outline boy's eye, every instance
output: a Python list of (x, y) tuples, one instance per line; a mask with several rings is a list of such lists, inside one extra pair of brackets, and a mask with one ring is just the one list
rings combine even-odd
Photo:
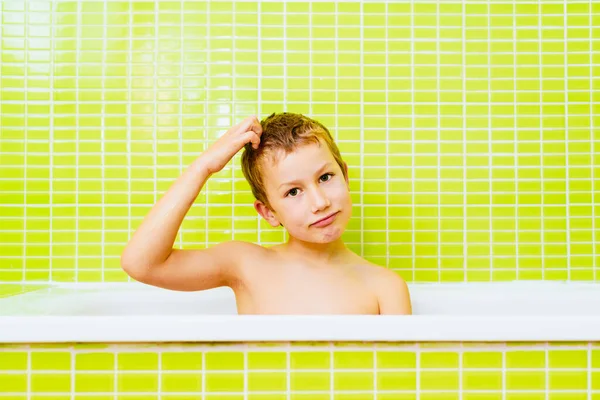
[[(298, 189), (296, 188), (294, 188), (287, 192), (286, 197), (290, 195), (293, 197), (295, 197), (298, 193)], [(328, 178), (324, 180), (324, 182), (328, 181), (333, 175), (332, 173), (327, 173), (318, 178), (321, 180), (323, 177), (328, 176)]]
[[(325, 176), (333, 176), (333, 174), (329, 173), (327, 173), (323, 175), (319, 178), (323, 178)], [(325, 180), (326, 181), (330, 180), (329, 179), (329, 178)]]

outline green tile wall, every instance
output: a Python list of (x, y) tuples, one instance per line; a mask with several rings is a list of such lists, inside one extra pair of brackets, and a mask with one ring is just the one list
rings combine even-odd
[(74, 399), (189, 400), (193, 399), (308, 400), (364, 400), (368, 399), (389, 400), (600, 400), (600, 343), (302, 343), (223, 344), (150, 344), (142, 345), (106, 344), (0, 345), (0, 400)]
[[(330, 127), (350, 168), (351, 188), (355, 210), (344, 239), (352, 249), (369, 260), (397, 271), (408, 281), (599, 280), (600, 100), (600, 3), (595, 1), (485, 1), (309, 2), (141, 1), (1, 1), (0, 17), (0, 282), (122, 281), (129, 278), (119, 268), (119, 256), (128, 239), (155, 202), (187, 166), (227, 128), (249, 115), (286, 111), (305, 113)], [(187, 216), (176, 241), (176, 247), (206, 247), (231, 238), (269, 245), (285, 241), (285, 232), (261, 221), (251, 206), (253, 198), (239, 167), (239, 154), (227, 168), (210, 180)]]

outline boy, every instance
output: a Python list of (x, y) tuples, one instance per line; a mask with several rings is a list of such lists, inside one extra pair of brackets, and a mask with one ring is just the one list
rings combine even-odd
[[(327, 129), (320, 123), (300, 114), (273, 114), (260, 123), (255, 115), (232, 127), (193, 162), (150, 211), (125, 248), (121, 257), (122, 268), (133, 278), (144, 283), (172, 290), (193, 291), (228, 286), (234, 290), (238, 314), (412, 314), (411, 304), (406, 282), (391, 270), (368, 262), (345, 247), (341, 236), (351, 216), (352, 205), (349, 191), (348, 168)], [(179, 250), (172, 247), (181, 222), (208, 178), (222, 169), (243, 146), (242, 169), (256, 199), (253, 207), (273, 227), (284, 226), (289, 234), (289, 242), (269, 247), (235, 240), (221, 243), (206, 249)]]

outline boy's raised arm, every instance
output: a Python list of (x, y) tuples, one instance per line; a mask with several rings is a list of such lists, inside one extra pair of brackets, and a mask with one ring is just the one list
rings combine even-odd
[[(253, 147), (258, 148), (262, 128), (257, 118), (253, 116), (232, 127), (189, 166), (147, 214), (139, 227), (134, 233), (121, 255), (121, 266), (132, 278), (146, 283), (178, 290), (201, 290), (212, 284), (221, 283), (224, 278), (219, 268), (227, 264), (227, 251), (223, 251), (225, 245), (203, 250), (183, 250), (173, 249), (173, 244), (184, 217), (187, 213), (207, 180), (212, 174), (219, 172), (246, 143), (253, 142)], [(198, 284), (191, 284), (185, 280), (203, 278), (203, 273), (210, 281)]]

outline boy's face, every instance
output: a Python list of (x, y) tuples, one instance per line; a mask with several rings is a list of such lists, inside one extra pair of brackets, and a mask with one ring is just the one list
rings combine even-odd
[[(326, 144), (322, 141), (320, 146), (315, 143), (307, 144), (299, 147), (288, 155), (280, 154), (275, 165), (267, 165), (263, 160), (263, 181), (272, 210), (268, 209), (264, 204), (257, 200), (254, 205), (259, 214), (275, 227), (281, 223), (295, 239), (315, 243), (328, 243), (337, 240), (343, 233), (352, 213), (352, 205), (349, 189), (349, 184)], [(316, 222), (335, 213), (334, 217), (325, 221), (326, 224), (315, 225)]]

